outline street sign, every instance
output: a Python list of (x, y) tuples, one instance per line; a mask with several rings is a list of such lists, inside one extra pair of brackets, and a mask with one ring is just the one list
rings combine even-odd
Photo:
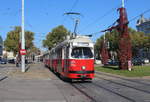
[(26, 55), (26, 50), (25, 49), (21, 49), (20, 52), (21, 55)]

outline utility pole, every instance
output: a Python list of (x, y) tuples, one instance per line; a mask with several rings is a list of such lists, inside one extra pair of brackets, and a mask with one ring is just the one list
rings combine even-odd
[(75, 21), (75, 26), (74, 30), (75, 38), (77, 35), (77, 27), (79, 23), (79, 20), (77, 18)]
[(124, 9), (124, 0), (122, 0), (122, 6)]
[[(25, 38), (24, 35), (25, 37), (24, 26), (24, 0), (22, 0), (22, 28), (21, 41), (21, 49), (25, 49)], [(22, 72), (25, 72), (25, 55), (22, 55), (21, 62), (21, 66)]]

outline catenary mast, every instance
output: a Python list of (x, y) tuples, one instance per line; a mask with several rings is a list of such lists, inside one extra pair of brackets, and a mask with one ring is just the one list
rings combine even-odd
[(119, 15), (120, 15), (118, 20), (117, 21), (116, 20), (117, 24), (116, 26), (113, 26), (103, 31), (103, 32), (108, 31), (113, 31), (111, 30), (116, 29), (119, 33), (119, 45), (118, 43), (119, 48), (117, 54), (118, 52), (119, 67), (120, 69), (125, 70), (131, 70), (131, 62), (132, 56), (131, 45), (131, 41), (128, 30), (128, 22), (129, 24), (127, 17), (126, 9), (124, 7), (124, 0), (122, 0), (122, 7), (118, 9), (119, 13)]
[(119, 63), (120, 61), (119, 66), (119, 68), (125, 70), (131, 70), (131, 60), (132, 56), (131, 45), (131, 41), (128, 30), (128, 22), (129, 24), (127, 17), (126, 9), (124, 7), (124, 0), (122, 0), (122, 7), (118, 9), (120, 14), (120, 16), (118, 20), (118, 25), (117, 29), (119, 33), (119, 49), (118, 53)]

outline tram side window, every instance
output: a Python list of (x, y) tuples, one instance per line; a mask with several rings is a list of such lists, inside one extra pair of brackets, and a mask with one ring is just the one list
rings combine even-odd
[(73, 48), (71, 55), (73, 58), (92, 58), (93, 56), (91, 49), (87, 47), (75, 47), (77, 48)]
[(66, 49), (66, 58), (69, 58), (69, 45)]
[(59, 59), (63, 58), (62, 57), (62, 49), (57, 49), (56, 52), (56, 57)]
[(62, 59), (62, 49), (59, 49), (59, 58)]

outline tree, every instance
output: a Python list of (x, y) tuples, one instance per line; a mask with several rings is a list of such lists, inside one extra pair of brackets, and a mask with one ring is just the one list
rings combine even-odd
[(139, 49), (147, 49), (148, 45), (147, 47), (148, 41), (148, 36), (147, 36), (142, 32), (138, 32), (133, 29), (130, 28), (129, 31), (131, 39), (132, 44), (132, 48), (133, 56), (137, 56)]
[(34, 46), (32, 46), (31, 50), (30, 48), (29, 54), (33, 54), (40, 55), (41, 52), (40, 49)]
[(102, 37), (98, 38), (94, 46), (95, 55), (96, 59), (100, 59), (100, 55), (99, 57), (100, 54), (100, 52), (101, 44), (103, 39), (103, 35)]
[[(19, 44), (21, 31), (21, 27), (19, 26), (17, 26), (14, 28), (15, 29), (7, 33), (7, 37), (5, 41), (4, 42), (5, 49), (8, 51), (14, 51), (12, 52), (16, 55), (19, 50)], [(30, 31), (25, 31), (25, 41), (26, 39), (25, 43), (26, 47), (25, 45), (26, 50), (28, 50), (32, 48), (33, 44), (33, 42), (32, 42), (34, 39), (34, 33)]]
[[(106, 40), (107, 44), (108, 45), (106, 46), (110, 48), (107, 50), (111, 51), (115, 51), (114, 52), (118, 50), (118, 45), (119, 37), (119, 33), (115, 30), (111, 31), (113, 32), (106, 32), (105, 35)], [(104, 39), (104, 35), (103, 35), (99, 38), (98, 38), (96, 42), (94, 47), (95, 49), (95, 53), (99, 53), (96, 55), (100, 55), (100, 49), (102, 48), (102, 44), (100, 43), (102, 43)], [(98, 58), (99, 60), (99, 56), (97, 56)]]
[[(129, 28), (129, 33), (131, 40), (132, 46), (132, 50), (133, 56), (136, 56), (139, 49), (148, 49), (146, 48), (150, 49), (150, 36), (146, 36), (143, 32), (139, 32), (131, 28)], [(106, 39), (109, 43), (109, 51), (112, 51), (117, 52), (118, 48), (119, 34), (116, 30), (111, 31), (113, 32), (107, 32), (105, 33)], [(97, 40), (95, 45), (95, 49), (96, 51), (94, 52), (99, 52), (101, 47), (100, 43), (103, 39), (103, 36), (102, 36), (98, 39)]]
[(29, 31), (26, 31), (25, 34), (25, 41), (26, 39), (25, 44), (27, 46), (25, 46), (27, 50), (32, 48), (34, 45), (32, 41), (34, 40), (34, 33)]
[(49, 32), (46, 37), (46, 40), (43, 40), (43, 46), (49, 49), (49, 50), (56, 45), (61, 42), (65, 40), (66, 36), (69, 35), (69, 31), (62, 25), (58, 26), (56, 28), (52, 29), (52, 32)]
[(1, 36), (0, 37), (0, 57), (2, 55), (3, 49), (3, 40)]

